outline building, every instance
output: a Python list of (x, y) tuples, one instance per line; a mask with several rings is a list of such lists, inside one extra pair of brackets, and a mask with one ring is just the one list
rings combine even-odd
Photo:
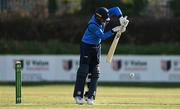
[(148, 0), (149, 4), (147, 8), (148, 14), (150, 16), (152, 16), (156, 18), (160, 18), (164, 17), (168, 18), (172, 16), (172, 14), (170, 9), (169, 2), (172, 0)]
[(32, 11), (33, 7), (35, 7), (37, 4), (46, 5), (47, 1), (48, 0), (0, 0), (0, 10), (1, 12), (6, 11), (10, 11), (14, 10), (14, 11), (18, 10), (25, 9), (28, 11)]
[(80, 10), (81, 8), (81, 0), (57, 0), (58, 6), (59, 7), (57, 13), (57, 15), (61, 15), (65, 13), (73, 13)]
[[(48, 11), (49, 7), (49, 1), (51, 0), (0, 0), (0, 13), (12, 14), (19, 14), (23, 16), (38, 16), (45, 17), (49, 15)], [(58, 15), (62, 15), (66, 13), (73, 13), (80, 10), (81, 4), (81, 0), (55, 0), (56, 6), (57, 4), (57, 9), (55, 14)]]

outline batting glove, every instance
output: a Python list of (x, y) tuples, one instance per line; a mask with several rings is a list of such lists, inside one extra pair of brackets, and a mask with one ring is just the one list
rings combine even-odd
[(112, 29), (113, 34), (114, 33), (121, 32), (122, 33), (126, 31), (126, 27), (122, 26), (118, 26)]
[(129, 22), (129, 19), (128, 21), (127, 16), (123, 17), (123, 16), (119, 18), (119, 19), (121, 26), (126, 27), (127, 27), (127, 26)]

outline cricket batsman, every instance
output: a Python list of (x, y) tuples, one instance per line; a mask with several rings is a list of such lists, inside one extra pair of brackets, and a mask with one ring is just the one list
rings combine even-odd
[[(87, 27), (81, 41), (80, 48), (80, 63), (79, 67), (77, 71), (77, 75), (75, 85), (73, 97), (74, 97), (76, 103), (78, 104), (82, 104), (85, 102), (83, 101), (85, 82), (86, 84), (86, 79), (89, 72), (91, 74), (90, 79), (90, 81), (88, 85), (88, 90), (85, 96), (85, 100), (87, 101), (87, 104), (93, 105), (94, 103), (95, 98), (94, 98), (96, 93), (97, 83), (99, 76), (100, 72), (100, 68), (99, 63), (100, 65), (101, 45), (101, 41), (104, 40), (105, 40), (112, 36), (118, 32), (120, 32), (122, 33), (126, 31), (126, 27), (129, 21), (127, 18), (122, 16), (122, 13), (119, 7), (115, 7), (108, 9), (104, 7), (99, 7), (95, 12), (88, 23)], [(110, 22), (110, 18), (111, 16), (115, 16), (118, 17), (121, 25), (114, 28), (106, 32), (104, 32), (104, 30), (108, 22), (109, 23)]]

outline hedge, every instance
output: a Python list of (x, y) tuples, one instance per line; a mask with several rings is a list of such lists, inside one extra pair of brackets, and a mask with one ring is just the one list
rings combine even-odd
[[(63, 42), (58, 40), (40, 41), (25, 41), (9, 40), (1, 39), (0, 42), (0, 54), (79, 54), (79, 43), (74, 44), (68, 43)], [(122, 44), (122, 40), (121, 39), (117, 47), (115, 54), (129, 54), (148, 55), (180, 55), (180, 43), (172, 44), (162, 44), (144, 45), (140, 45), (126, 44)], [(108, 51), (111, 44), (111, 42), (107, 43), (103, 43), (102, 46), (102, 54), (107, 54)]]
[[(67, 15), (59, 17), (49, 18), (45, 19), (27, 18), (20, 18), (6, 19), (0, 20), (0, 39), (16, 40), (21, 41), (45, 41), (57, 39), (62, 42), (77, 43), (80, 41), (89, 19), (89, 16), (81, 15), (75, 14), (77, 15)], [(156, 20), (158, 19), (144, 18), (131, 18), (130, 16), (130, 23), (127, 29), (126, 33), (124, 33), (122, 39), (122, 43), (135, 44), (142, 45), (146, 44), (161, 43), (170, 43), (179, 42), (180, 40), (179, 34), (180, 30), (180, 19), (176, 18), (172, 19), (162, 19)], [(107, 30), (119, 24), (117, 19), (113, 18), (112, 17), (112, 22), (107, 26)]]

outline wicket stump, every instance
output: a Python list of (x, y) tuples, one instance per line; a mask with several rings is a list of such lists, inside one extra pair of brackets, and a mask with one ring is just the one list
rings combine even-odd
[(21, 62), (20, 61), (16, 61), (15, 68), (15, 77), (16, 75), (15, 81), (16, 79), (15, 83), (16, 87), (16, 104), (21, 103), (21, 88), (22, 84), (21, 79)]

